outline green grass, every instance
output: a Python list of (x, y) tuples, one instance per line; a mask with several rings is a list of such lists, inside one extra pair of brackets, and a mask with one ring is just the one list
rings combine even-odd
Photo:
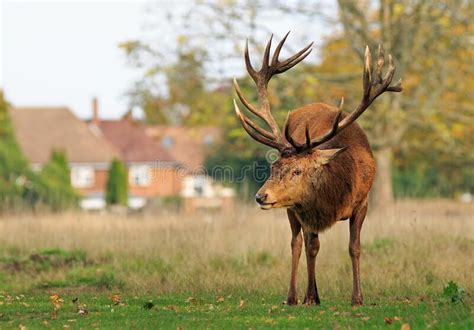
[[(56, 312), (47, 293), (41, 293), (16, 296), (0, 295), (0, 329), (17, 328), (22, 325), (28, 328), (63, 328), (64, 324), (72, 328), (149, 328), (240, 328), (244, 329), (277, 327), (282, 328), (371, 328), (391, 327), (399, 329), (403, 324), (409, 324), (411, 329), (438, 328), (472, 329), (474, 325), (471, 308), (465, 303), (454, 304), (441, 302), (435, 297), (421, 297), (383, 298), (367, 301), (365, 306), (352, 308), (347, 300), (334, 300), (329, 297), (319, 306), (287, 306), (283, 304), (281, 295), (259, 292), (246, 293), (238, 292), (217, 295), (205, 293), (190, 295), (180, 294), (129, 296), (121, 296), (121, 303), (115, 304), (111, 298), (112, 294), (102, 293), (77, 296), (70, 292), (61, 295), (64, 301)], [(87, 315), (80, 315), (77, 310), (87, 310)]]
[[(474, 260), (471, 255), (474, 248), (473, 205), (446, 204), (405, 203), (385, 214), (371, 214), (364, 225), (361, 262), (362, 289), (365, 299), (364, 307), (353, 309), (350, 304), (352, 272), (347, 248), (348, 236), (348, 222), (341, 222), (321, 235), (321, 247), (316, 264), (317, 282), (322, 301), (322, 306), (287, 306), (282, 303), (286, 296), (290, 270), (289, 228), (284, 213), (243, 210), (230, 216), (212, 214), (202, 219), (194, 216), (128, 217), (77, 213), (0, 218), (0, 329), (62, 328), (167, 328), (271, 328), (362, 328), (421, 329), (473, 329)], [(302, 253), (298, 275), (298, 298), (302, 301), (307, 281), (305, 259)], [(121, 300), (117, 305), (110, 297), (120, 294)], [(56, 294), (62, 298), (55, 303), (50, 297)]]

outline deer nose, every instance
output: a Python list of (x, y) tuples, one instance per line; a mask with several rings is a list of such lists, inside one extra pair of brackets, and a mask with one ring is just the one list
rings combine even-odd
[(262, 204), (264, 203), (267, 198), (268, 194), (264, 193), (266, 194), (261, 193), (257, 193), (255, 197), (257, 203)]

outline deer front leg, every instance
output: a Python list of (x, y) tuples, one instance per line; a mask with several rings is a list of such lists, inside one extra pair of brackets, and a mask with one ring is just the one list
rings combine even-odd
[(360, 270), (359, 266), (360, 248), (360, 234), (361, 228), (365, 218), (367, 210), (367, 202), (365, 202), (353, 215), (350, 219), (350, 234), (349, 253), (352, 261), (353, 279), (352, 305), (362, 305), (363, 301), (360, 283)]
[(287, 210), (288, 217), (292, 233), (291, 246), (292, 255), (291, 270), (291, 274), (287, 302), (288, 305), (296, 305), (298, 302), (296, 288), (296, 283), (297, 271), (299, 260), (301, 254), (302, 244), (301, 225), (297, 219), (295, 214), (291, 210)]
[(317, 288), (315, 276), (315, 265), (316, 257), (318, 253), (320, 245), (318, 234), (308, 232), (304, 234), (305, 247), (307, 263), (308, 284), (306, 293), (304, 301), (305, 304), (314, 304), (319, 305), (320, 301)]

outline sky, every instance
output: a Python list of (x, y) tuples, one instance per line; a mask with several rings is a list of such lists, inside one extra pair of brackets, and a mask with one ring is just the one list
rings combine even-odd
[[(90, 118), (92, 98), (97, 97), (99, 101), (99, 110), (101, 118), (118, 118), (127, 111), (127, 100), (124, 94), (143, 73), (128, 64), (124, 53), (118, 46), (122, 41), (146, 39), (146, 31), (148, 1), (80, 1), (56, 0), (44, 1), (0, 0), (0, 87), (4, 90), (7, 100), (15, 106), (67, 106), (77, 115), (82, 118)], [(304, 23), (293, 22), (294, 27), (277, 19), (272, 30), (282, 36), (288, 29), (305, 29)], [(179, 6), (186, 6), (186, 1), (158, 1), (161, 6), (174, 6), (172, 11), (179, 12)], [(320, 39), (321, 27), (315, 30), (315, 40)], [(168, 42), (163, 39), (159, 42)]]
[(127, 103), (124, 94), (128, 87), (138, 78), (140, 73), (128, 65), (124, 54), (118, 47), (119, 42), (139, 38), (143, 27), (143, 17), (146, 6), (143, 2), (71, 2), (9, 1), (1, 0), (0, 86), (4, 90), (7, 98), (14, 106), (68, 106), (81, 118), (91, 117), (91, 100), (95, 95), (99, 101), (100, 115), (106, 118), (118, 118), (126, 111)]

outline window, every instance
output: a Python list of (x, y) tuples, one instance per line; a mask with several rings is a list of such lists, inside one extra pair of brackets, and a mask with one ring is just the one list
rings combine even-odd
[(204, 188), (205, 182), (204, 178), (200, 177), (196, 177), (193, 184), (194, 192), (195, 196), (199, 196), (200, 197), (204, 195)]
[(94, 184), (94, 169), (90, 166), (73, 166), (71, 169), (71, 183), (73, 187), (78, 188), (88, 188), (93, 186)]
[(166, 149), (170, 149), (173, 146), (174, 142), (172, 138), (173, 137), (167, 136), (166, 136), (162, 139), (162, 143), (163, 145)]
[(203, 144), (206, 146), (212, 146), (214, 142), (214, 137), (210, 134), (205, 134), (204, 138), (203, 139)]
[(151, 183), (151, 174), (150, 167), (147, 165), (132, 165), (129, 170), (130, 183), (136, 186), (149, 186)]

